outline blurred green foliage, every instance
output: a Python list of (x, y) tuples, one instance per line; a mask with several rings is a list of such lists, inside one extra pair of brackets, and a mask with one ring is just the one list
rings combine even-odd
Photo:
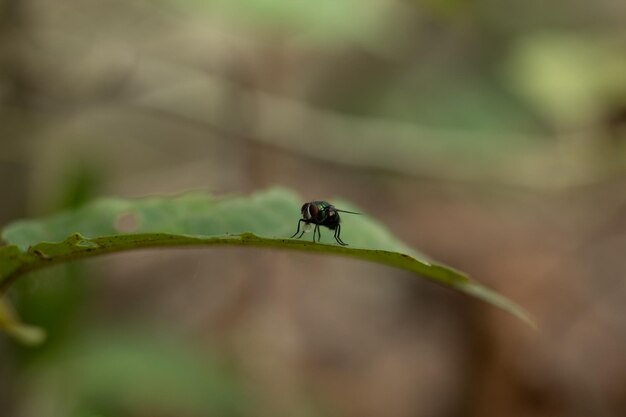
[(144, 322), (141, 326), (133, 327), (126, 323), (111, 329), (104, 327), (85, 329), (57, 349), (52, 350), (29, 365), (24, 374), (30, 382), (23, 389), (28, 391), (29, 402), (22, 411), (27, 415), (43, 415), (51, 417), (73, 416), (78, 417), (91, 415), (114, 416), (134, 415), (137, 409), (157, 415), (218, 415), (226, 417), (241, 415), (248, 405), (240, 383), (235, 376), (213, 352), (195, 350), (176, 340), (176, 329), (166, 330), (161, 326), (158, 332), (149, 329)]
[(268, 31), (298, 42), (331, 46), (340, 42), (353, 42), (362, 46), (366, 46), (378, 43), (386, 27), (385, 5), (381, 2), (369, 0), (347, 0), (343, 1), (321, 0), (314, 2), (274, 0), (240, 0), (236, 1), (222, 0), (203, 1), (199, 0), (169, 0), (172, 4), (184, 11), (197, 16), (199, 12), (209, 20), (219, 16), (262, 31)]

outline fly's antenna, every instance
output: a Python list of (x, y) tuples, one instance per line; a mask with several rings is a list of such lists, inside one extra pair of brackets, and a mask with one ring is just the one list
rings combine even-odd
[(353, 212), (339, 209), (335, 209), (335, 211), (345, 213), (351, 214), (362, 215), (362, 213)]

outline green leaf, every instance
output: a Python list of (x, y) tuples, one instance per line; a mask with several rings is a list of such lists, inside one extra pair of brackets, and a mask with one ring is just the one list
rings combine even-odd
[(45, 331), (38, 327), (27, 325), (21, 322), (14, 311), (10, 303), (4, 298), (0, 298), (0, 329), (6, 332), (19, 342), (25, 345), (34, 346), (43, 342), (46, 337)]
[[(394, 238), (382, 224), (367, 216), (342, 215), (342, 239), (351, 245), (346, 248), (335, 244), (331, 233), (322, 233), (322, 243), (313, 243), (307, 235), (302, 240), (290, 239), (297, 225), (302, 199), (292, 192), (279, 188), (275, 188), (246, 197), (230, 197), (218, 199), (202, 193), (187, 194), (174, 198), (148, 198), (135, 200), (107, 199), (97, 200), (81, 208), (42, 219), (16, 222), (3, 230), (2, 237), (9, 245), (0, 248), (0, 295), (18, 276), (47, 266), (100, 255), (142, 248), (159, 247), (231, 245), (295, 250), (314, 253), (339, 255), (366, 260), (410, 271), (439, 284), (465, 293), (494, 305), (531, 324), (528, 314), (521, 308), (504, 297), (470, 280), (467, 275), (448, 267), (434, 263), (421, 254)], [(335, 201), (340, 208), (358, 211), (359, 209), (345, 202)]]

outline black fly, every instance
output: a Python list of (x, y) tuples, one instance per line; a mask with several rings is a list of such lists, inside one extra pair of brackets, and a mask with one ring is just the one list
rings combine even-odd
[[(316, 242), (316, 233), (318, 237), (317, 241), (321, 240), (321, 234), (318, 226), (324, 226), (334, 231), (334, 238), (341, 246), (347, 246), (347, 244), (341, 240), (340, 235), (341, 228), (339, 212), (354, 214), (361, 214), (353, 212), (338, 209), (329, 203), (324, 201), (312, 201), (304, 204), (301, 209), (302, 219), (299, 220), (297, 230), (295, 234), (291, 238), (295, 237), (299, 233), (298, 240), (307, 231), (310, 224), (314, 224), (313, 242)], [(304, 230), (300, 233), (300, 226), (303, 221), (305, 224)]]

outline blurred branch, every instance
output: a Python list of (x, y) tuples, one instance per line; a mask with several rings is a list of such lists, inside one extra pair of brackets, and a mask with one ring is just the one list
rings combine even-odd
[[(446, 129), (434, 129), (398, 121), (341, 114), (312, 106), (297, 100), (281, 97), (250, 89), (225, 79), (191, 72), (185, 81), (166, 88), (158, 87), (132, 101), (136, 108), (198, 125), (225, 138), (237, 137), (289, 151), (302, 156), (365, 169), (378, 169), (412, 176), (429, 177), (461, 182), (482, 182), (536, 188), (557, 188), (584, 184), (598, 180), (587, 145), (572, 141), (569, 147), (555, 143), (547, 138), (519, 136), (513, 141), (496, 138), (494, 134)], [(231, 115), (232, 108), (224, 109), (223, 103), (237, 102), (239, 115)]]

